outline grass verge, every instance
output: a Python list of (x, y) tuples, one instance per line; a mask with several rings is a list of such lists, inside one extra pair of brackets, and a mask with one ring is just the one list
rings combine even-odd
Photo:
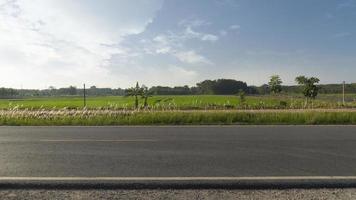
[(4, 110), (0, 112), (0, 125), (15, 126), (51, 126), (70, 125), (90, 126), (121, 125), (232, 125), (236, 124), (249, 125), (279, 124), (284, 125), (324, 125), (329, 124), (352, 125), (356, 125), (356, 112), (319, 110), (315, 111), (311, 110), (301, 111), (282, 111), (284, 112), (276, 111), (122, 111), (100, 110), (63, 110), (53, 111), (49, 110), (27, 111), (18, 110), (16, 111), (8, 111)]

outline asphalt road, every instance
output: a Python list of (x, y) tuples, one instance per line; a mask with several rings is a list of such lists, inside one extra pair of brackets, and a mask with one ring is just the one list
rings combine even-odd
[(240, 177), (305, 177), (338, 176), (348, 177), (356, 176), (356, 126), (213, 126), (208, 127), (0, 127), (0, 178), (11, 179), (28, 179), (32, 177), (50, 177), (54, 178), (83, 177), (88, 178), (109, 177), (140, 178), (144, 180), (148, 177), (163, 178), (172, 177), (186, 179), (197, 177), (208, 177), (212, 179), (219, 177), (235, 178)]

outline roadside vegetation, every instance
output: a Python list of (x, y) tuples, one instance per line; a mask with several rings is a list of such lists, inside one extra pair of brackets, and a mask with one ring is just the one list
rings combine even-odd
[[(196, 95), (191, 94), (179, 95), (157, 95), (157, 87), (149, 88), (137, 82), (135, 86), (127, 89), (119, 96), (103, 96), (91, 95), (83, 101), (83, 97), (77, 95), (77, 89), (71, 86), (68, 91), (72, 95), (58, 96), (15, 98), (0, 99), (0, 125), (168, 125), (225, 124), (356, 124), (356, 93), (345, 94), (345, 103), (341, 93), (335, 94), (319, 94), (321, 88), (318, 84), (319, 79), (315, 77), (298, 76), (295, 80), (298, 85), (298, 93), (284, 91), (283, 80), (277, 75), (272, 75), (267, 86), (269, 93), (256, 95), (247, 84), (240, 81), (221, 79), (213, 81), (207, 80), (197, 84), (196, 88), (183, 87), (192, 93), (192, 89), (198, 91)], [(11, 91), (16, 94), (15, 90)]]
[(356, 124), (356, 112), (349, 110), (332, 111), (324, 110), (316, 110), (312, 111), (308, 110), (281, 111), (275, 110), (247, 111), (157, 111), (124, 111), (102, 110), (59, 110), (55, 111), (41, 110), (34, 111), (20, 110), (12, 110), (4, 111), (0, 111), (0, 125), (13, 125), (17, 126), (28, 125), (34, 126), (43, 125), (129, 125), (248, 125), (271, 124), (291, 124), (295, 125), (306, 124), (314, 125), (319, 124)]

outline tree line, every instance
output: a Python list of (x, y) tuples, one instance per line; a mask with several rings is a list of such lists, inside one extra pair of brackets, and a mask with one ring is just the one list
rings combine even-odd
[[(174, 87), (160, 86), (154, 86), (150, 88), (144, 87), (153, 95), (208, 95), (206, 94), (215, 95), (235, 95), (241, 92), (250, 95), (260, 95), (282, 93), (288, 94), (299, 93), (305, 93), (303, 85), (308, 80), (300, 78), (295, 82), (299, 85), (288, 86), (282, 85), (282, 81), (278, 75), (270, 76), (270, 82), (260, 86), (248, 86), (246, 82), (230, 79), (205, 80), (196, 84), (197, 85), (192, 87), (186, 86), (178, 86)], [(70, 86), (66, 88), (58, 88), (50, 87), (47, 89), (40, 90), (0, 88), (0, 98), (12, 98), (44, 96), (79, 96), (83, 94), (83, 88), (77, 88), (73, 86)], [(124, 96), (130, 90), (119, 88), (114, 89), (112, 88), (99, 88), (92, 86), (86, 90), (86, 94), (90, 96)], [(342, 84), (326, 84), (324, 85), (317, 85), (317, 91), (319, 93), (330, 94), (342, 92)], [(356, 83), (355, 83), (345, 85), (345, 93), (356, 93)], [(317, 84), (316, 79), (310, 81)]]

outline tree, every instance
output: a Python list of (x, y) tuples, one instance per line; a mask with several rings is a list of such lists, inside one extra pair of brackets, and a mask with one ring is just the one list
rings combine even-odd
[(152, 92), (148, 89), (149, 88), (143, 85), (142, 87), (142, 91), (141, 96), (144, 100), (144, 108), (147, 108), (148, 106), (148, 98), (151, 97), (152, 97)]
[(73, 86), (70, 86), (68, 89), (69, 96), (70, 95), (77, 95), (77, 88)]
[(19, 95), (19, 92), (17, 90), (9, 88), (0, 88), (0, 98), (4, 98), (13, 97)]
[(49, 91), (49, 95), (54, 96), (55, 96), (56, 92), (56, 88), (53, 86), (49, 86), (48, 91)]
[(320, 80), (318, 78), (314, 77), (297, 76), (295, 80), (299, 85), (303, 85), (304, 86), (303, 90), (303, 94), (306, 98), (305, 107), (307, 106), (309, 98), (310, 99), (315, 99), (318, 94), (319, 88), (316, 84), (317, 82), (318, 84)]
[(241, 81), (237, 81), (232, 79), (220, 79), (216, 80), (206, 80), (196, 84), (199, 89), (201, 94), (209, 94), (228, 95), (233, 95), (237, 93), (241, 90), (246, 91), (244, 92), (248, 91), (248, 87), (246, 83)]
[(217, 82), (216, 83), (213, 88), (214, 92), (214, 94), (223, 95), (232, 95), (242, 90), (242, 91), (246, 92), (248, 87), (247, 88), (247, 84), (241, 81), (237, 81), (232, 79), (219, 79), (215, 81)]
[(280, 75), (273, 75), (270, 77), (269, 86), (270, 90), (273, 94), (277, 94), (281, 92), (282, 91), (282, 87), (281, 84), (283, 83), (280, 77), (278, 76)]
[(140, 87), (138, 82), (137, 82), (135, 87), (130, 88), (126, 90), (126, 92), (125, 96), (131, 96), (135, 97), (135, 109), (138, 109), (138, 96), (141, 96), (143, 91), (142, 92), (142, 88)]
[(206, 80), (196, 84), (201, 94), (212, 94), (214, 93), (213, 88), (215, 84), (216, 81), (208, 80)]

